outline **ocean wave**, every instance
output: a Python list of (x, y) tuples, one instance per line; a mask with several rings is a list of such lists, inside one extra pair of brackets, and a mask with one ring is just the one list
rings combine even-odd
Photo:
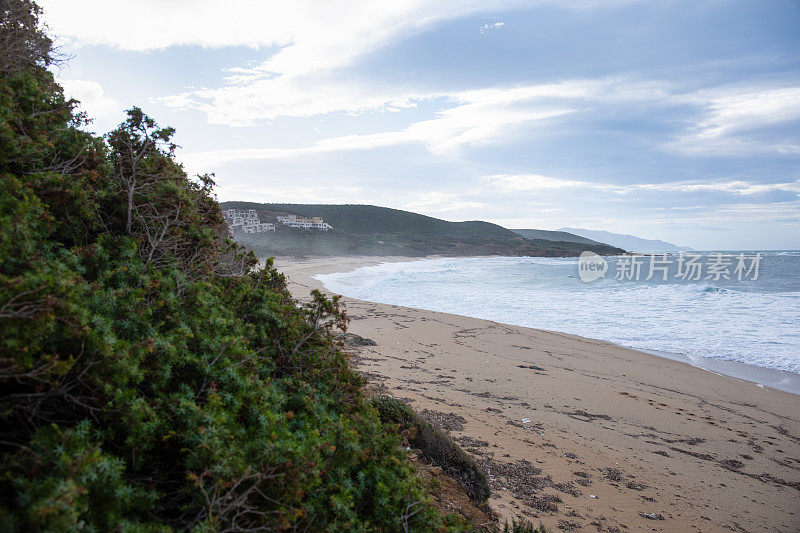
[(705, 357), (737, 361), (780, 370), (800, 371), (800, 290), (774, 290), (774, 286), (796, 288), (800, 279), (800, 257), (789, 259), (799, 263), (756, 282), (720, 286), (705, 282), (692, 283), (622, 282), (607, 278), (595, 283), (583, 284), (576, 277), (575, 259), (493, 257), (489, 258), (446, 258), (400, 263), (387, 263), (350, 272), (317, 276), (329, 290), (354, 298), (476, 317), (522, 326), (559, 331), (600, 339), (635, 348), (681, 354), (690, 358)]

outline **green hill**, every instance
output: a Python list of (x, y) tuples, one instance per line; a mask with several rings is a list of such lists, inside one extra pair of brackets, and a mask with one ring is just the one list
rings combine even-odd
[(266, 217), (291, 213), (307, 216), (320, 216), (340, 232), (354, 235), (373, 234), (416, 235), (422, 236), (445, 237), (457, 239), (485, 238), (507, 239), (517, 237), (514, 232), (495, 224), (481, 221), (451, 222), (407, 211), (370, 205), (346, 204), (342, 205), (320, 204), (281, 204), (269, 203), (263, 204), (248, 202), (233, 201), (220, 203), (223, 209), (233, 208), (240, 209), (256, 209), (262, 217)]
[(284, 204), (231, 201), (220, 204), (223, 209), (256, 209), (262, 222), (274, 222), (276, 216), (290, 214), (321, 217), (334, 227), (332, 231), (305, 230), (278, 225), (277, 231), (261, 234), (245, 234), (237, 229), (236, 240), (263, 256), (310, 255), (391, 255), (420, 256), (437, 254), (463, 256), (489, 255), (530, 256), (578, 256), (584, 249), (607, 255), (622, 253), (622, 250), (600, 243), (582, 243), (542, 239), (528, 239), (502, 226), (482, 221), (451, 222), (407, 211), (369, 205)]
[(594, 240), (564, 231), (557, 231), (530, 229), (512, 229), (511, 231), (528, 239), (544, 239), (548, 240), (569, 242), (592, 245), (599, 245), (608, 244)]
[(40, 31), (38, 6), (27, 0), (6, 0), (0, 3), (0, 266), (0, 531), (168, 532), (173, 531), (472, 531), (467, 519), (440, 513), (429, 493), (433, 485), (417, 476), (406, 448), (424, 432), (430, 460), (470, 481), (475, 505), (483, 505), (490, 492), (481, 469), (442, 435), (418, 424), (420, 431), (387, 416), (386, 401), (377, 409), (342, 348), (341, 334), (348, 321), (336, 297), (329, 299), (316, 290), (304, 305), (292, 298), (284, 278), (269, 262), (258, 268), (255, 256), (231, 240), (208, 176), (189, 179), (174, 157), (173, 128), (162, 128), (136, 107), (119, 127), (102, 138), (91, 135), (49, 70), (52, 42)]

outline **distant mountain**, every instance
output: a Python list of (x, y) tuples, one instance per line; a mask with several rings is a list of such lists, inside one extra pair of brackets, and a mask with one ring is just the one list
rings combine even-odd
[(543, 239), (555, 241), (560, 241), (594, 245), (601, 245), (606, 243), (600, 242), (568, 232), (564, 231), (536, 230), (537, 229), (512, 229), (512, 231), (528, 239)]
[(558, 229), (562, 231), (573, 233), (579, 236), (599, 241), (634, 252), (664, 252), (687, 251), (692, 249), (688, 247), (684, 247), (660, 240), (656, 240), (646, 239), (630, 235), (613, 233), (599, 230), (590, 230), (578, 228), (565, 228)]
[(619, 249), (603, 244), (589, 244), (541, 239), (528, 239), (502, 226), (482, 221), (451, 222), (406, 211), (368, 205), (294, 204), (257, 203), (235, 201), (221, 203), (222, 209), (256, 209), (262, 222), (275, 222), (275, 217), (288, 214), (321, 217), (334, 228), (327, 232), (286, 227), (278, 224), (276, 232), (245, 234), (239, 228), (235, 235), (236, 240), (251, 248), (260, 256), (315, 255), (390, 255), (423, 256), (436, 254), (462, 256), (491, 255), (565, 257), (577, 256), (586, 249), (605, 255), (621, 253)]

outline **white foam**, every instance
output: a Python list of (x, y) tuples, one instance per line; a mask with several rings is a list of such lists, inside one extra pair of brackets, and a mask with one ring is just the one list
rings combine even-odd
[(736, 361), (773, 369), (800, 372), (800, 291), (766, 291), (713, 287), (706, 283), (683, 284), (621, 283), (608, 279), (586, 285), (576, 279), (575, 259), (493, 257), (489, 258), (449, 258), (401, 263), (387, 263), (350, 272), (316, 276), (330, 290), (353, 298), (464, 315), (528, 327), (559, 331), (600, 339), (635, 348), (682, 354), (690, 359), (707, 358)]

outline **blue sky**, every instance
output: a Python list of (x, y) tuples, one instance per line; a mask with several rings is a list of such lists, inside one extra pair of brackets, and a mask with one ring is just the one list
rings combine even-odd
[(47, 23), (69, 61), (54, 71), (69, 95), (81, 100), (99, 134), (121, 122), (124, 109), (136, 104), (163, 124), (178, 128), (179, 157), (190, 172), (216, 172), (220, 200), (319, 203), (367, 203), (406, 209), (450, 220), (484, 219), (510, 227), (552, 229), (569, 225), (663, 239), (700, 249), (800, 248), (800, 3), (795, 0), (742, 1), (738, 0), (560, 0), (292, 2), (186, 0), (117, 2), (41, 0)]

